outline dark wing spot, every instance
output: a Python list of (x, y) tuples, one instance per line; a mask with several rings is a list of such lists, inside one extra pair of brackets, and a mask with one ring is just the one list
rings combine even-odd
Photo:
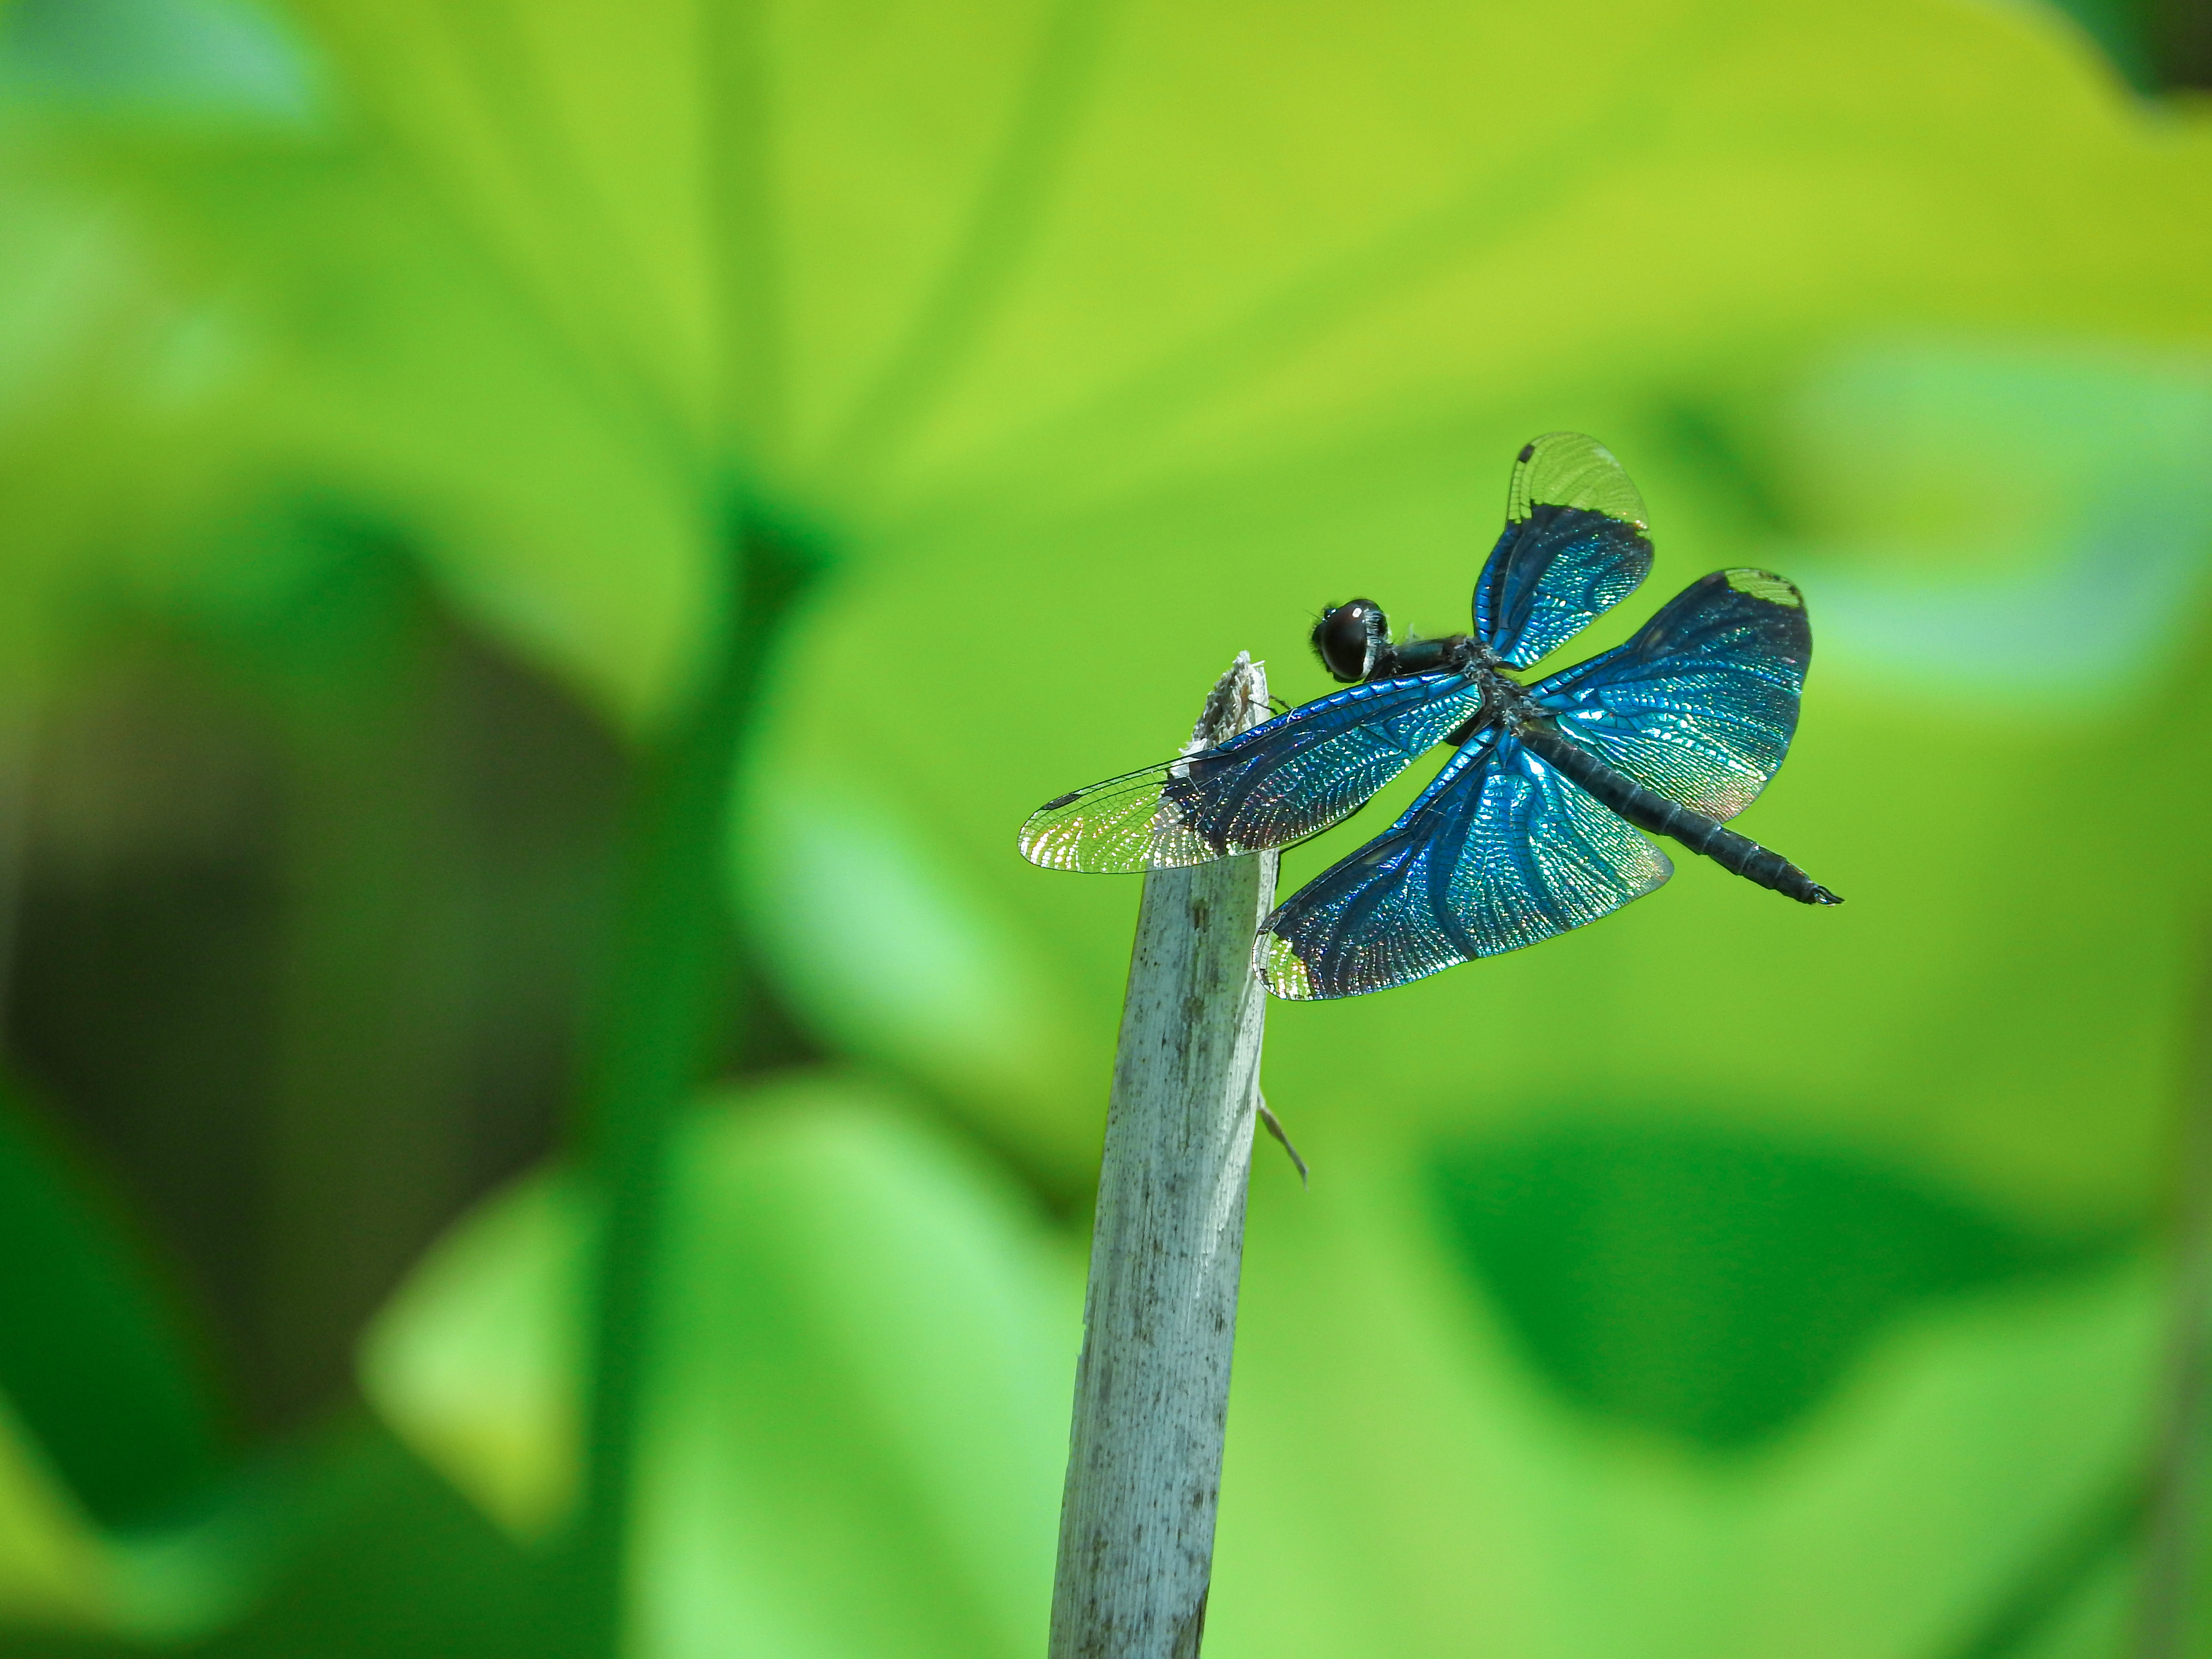
[(1041, 811), (1055, 811), (1076, 800), (1082, 792), (1079, 790), (1064, 794), (1047, 802), (1037, 810)]
[(1517, 464), (1526, 465), (1533, 456), (1535, 446), (1533, 441), (1523, 446), (1517, 457)]

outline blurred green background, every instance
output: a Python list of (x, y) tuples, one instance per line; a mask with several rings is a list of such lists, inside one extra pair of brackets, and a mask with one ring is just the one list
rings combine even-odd
[[(1271, 1007), (1266, 1090), (1316, 1169), (1311, 1192), (1261, 1147), (1209, 1638), (1216, 1659), (2067, 1659), (2207, 1651), (2199, 1503), (2211, 1159), (2212, 908), (2212, 9), (2198, 0), (1556, 0), (1547, 6), (1012, 0), (5, 0), (0, 53), (0, 1653), (60, 1659), (144, 1655), (809, 1659), (1041, 1653), (1090, 1200), (1137, 884), (1040, 872), (1011, 843), (1037, 800), (1166, 753), (1239, 648), (1294, 702), (1327, 689), (1303, 638), (1317, 608), (1362, 592), (1428, 634), (1459, 627), (1518, 443), (1559, 427), (1600, 434), (1649, 497), (1660, 561), (1650, 587), (1571, 649), (1610, 643), (1704, 570), (1757, 562), (1802, 583), (1820, 645), (1795, 757), (1746, 825), (1850, 897), (1813, 915), (1688, 860), (1666, 894), (1558, 941), (1364, 1000)], [(1285, 858), (1292, 884), (1354, 844), (1351, 829)]]

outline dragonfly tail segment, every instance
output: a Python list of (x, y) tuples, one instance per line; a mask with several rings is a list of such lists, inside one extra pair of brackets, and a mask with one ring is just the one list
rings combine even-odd
[(1608, 767), (1555, 731), (1531, 722), (1516, 733), (1525, 747), (1639, 829), (1669, 838), (1750, 881), (1806, 904), (1840, 905), (1841, 897), (1816, 882), (1785, 858), (1705, 815), (1646, 789)]

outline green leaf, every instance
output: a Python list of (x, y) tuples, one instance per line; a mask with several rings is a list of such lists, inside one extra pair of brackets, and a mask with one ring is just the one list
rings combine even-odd
[(15, 0), (0, 27), (0, 98), (66, 111), (103, 113), (167, 125), (301, 126), (324, 112), (315, 67), (302, 45), (270, 12), (234, 0)]
[(2110, 1257), (2112, 1239), (2036, 1237), (1904, 1171), (1830, 1147), (1680, 1121), (1652, 1108), (1620, 1121), (1551, 1124), (1504, 1142), (1445, 1146), (1435, 1157), (1432, 1176), (1445, 1231), (1468, 1270), (1554, 1390), (1578, 1404), (1717, 1451), (1743, 1450), (1789, 1431), (1843, 1382), (1869, 1342), (1926, 1306), (2018, 1283), (2044, 1281)]
[(233, 1617), (259, 1585), (279, 1526), (258, 1496), (235, 1489), (233, 1460), (176, 1309), (114, 1210), (11, 1091), (0, 1091), (0, 1615), (21, 1623), (107, 1630), (157, 1640), (191, 1638)]
[(91, 1516), (111, 1526), (163, 1517), (203, 1494), (228, 1462), (205, 1378), (186, 1345), (177, 1309), (167, 1303), (148, 1262), (87, 1191), (84, 1175), (70, 1165), (11, 1094), (0, 1094), (0, 1388)]
[[(1724, 1460), (1685, 1455), (1667, 1438), (1561, 1408), (1498, 1308), (1459, 1273), (1420, 1164), (1370, 1149), (1336, 1158), (1310, 1195), (1265, 1165), (1258, 1175), (1211, 1641), (1233, 1655), (1444, 1653), (1478, 1642), (1516, 1652), (1849, 1656), (1942, 1652), (1978, 1627), (2108, 1494), (2143, 1427), (2157, 1288), (2138, 1260), (1952, 1294), (1872, 1333), (1834, 1385), (1789, 1432)], [(634, 1618), (640, 1651), (672, 1659), (768, 1646), (792, 1654), (1022, 1652), (1041, 1639), (1075, 1337), (1073, 1261), (992, 1184), (890, 1100), (819, 1077), (788, 1080), (696, 1117), (683, 1138), (647, 1431)], [(517, 1470), (556, 1468), (573, 1455), (573, 1273), (584, 1209), (539, 1179), (466, 1222), (390, 1309), (365, 1358), (370, 1393), (405, 1439), (496, 1512), (542, 1531), (550, 1512), (520, 1513)], [(2110, 1617), (2062, 1592), (2059, 1624)]]
[[(316, 112), (313, 65), (286, 66), (287, 32), (248, 6), (204, 0), (115, 0), (100, 27), (54, 5), (18, 6), (0, 36), (0, 99), (15, 98), (0, 138), (9, 234), (0, 261), (0, 357), (14, 372), (0, 414), (5, 465), (21, 485), (15, 530), (0, 567), (15, 592), (13, 672), (65, 658), (73, 629), (115, 603), (190, 608), (277, 596), (303, 577), (271, 571), (265, 520), (324, 504), (401, 526), (456, 598), (508, 641), (574, 682), (625, 724), (648, 723), (664, 713), (693, 668), (710, 606), (709, 546), (724, 518), (720, 489), (549, 319), (530, 309), (482, 246), (394, 165)], [(255, 119), (256, 100), (303, 101), (300, 119)], [(136, 487), (119, 497), (111, 480), (127, 471)]]
[(757, 821), (733, 842), (737, 880), (757, 945), (775, 967), (779, 986), (815, 1030), (843, 1051), (892, 1066), (967, 1110), (974, 1122), (1060, 1191), (1085, 1193), (1094, 1178), (1103, 1081), (1079, 1069), (1087, 1055), (1048, 958), (1033, 951), (901, 811), (857, 778), (802, 775), (769, 768), (758, 779)]
[(0, 1615), (20, 1626), (98, 1627), (107, 1610), (99, 1544), (81, 1510), (50, 1470), (32, 1437), (0, 1400)]
[[(1042, 1642), (1077, 1330), (1074, 1263), (1001, 1184), (884, 1095), (836, 1079), (801, 1076), (754, 1090), (689, 1123), (679, 1140), (641, 1453), (634, 1617), (644, 1651), (679, 1655), (764, 1645), (790, 1655), (1027, 1653)], [(364, 1384), (387, 1422), (503, 1522), (542, 1535), (574, 1487), (577, 1270), (589, 1211), (570, 1190), (541, 1178), (490, 1204), (444, 1243), (385, 1313), (364, 1350)]]
[(595, 1212), (568, 1178), (539, 1175), (494, 1198), (441, 1239), (386, 1306), (362, 1337), (358, 1370), (365, 1397), (415, 1449), (510, 1532), (532, 1540), (546, 1535), (574, 1512), (580, 1453), (578, 1416), (584, 1348), (579, 1294), (597, 1222)]
[[(1921, 1656), (1958, 1652), (2135, 1473), (2147, 1421), (2162, 1285), (2142, 1259), (1929, 1304), (1881, 1330), (1817, 1408), (1764, 1448), (1720, 1458), (1693, 1454), (1674, 1437), (1577, 1410), (1548, 1384), (1497, 1300), (1469, 1291), (1438, 1220), (1421, 1158), (1370, 1143), (1317, 1161), (1313, 1191), (1256, 1174), (1208, 1647), (1226, 1655), (1384, 1656), (1489, 1650), (1538, 1656), (1613, 1653), (1677, 1659), (1693, 1655)], [(2094, 1613), (2095, 1651), (2117, 1651), (2124, 1609), (2083, 1583), (2060, 1595), (2056, 1626)]]

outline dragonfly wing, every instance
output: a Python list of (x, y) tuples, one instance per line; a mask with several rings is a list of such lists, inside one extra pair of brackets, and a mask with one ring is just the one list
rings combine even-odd
[(1303, 887), (1264, 922), (1255, 949), (1255, 966), (1270, 990), (1287, 999), (1337, 999), (1397, 986), (1472, 958), (1516, 950), (1590, 921), (1662, 885), (1673, 872), (1666, 855), (1620, 817), (1508, 736), (1486, 733), (1462, 748), (1428, 790), (1392, 828)]
[(1018, 836), (1023, 855), (1043, 866), (1090, 872), (1124, 872), (1180, 866), (1283, 846), (1316, 833), (1349, 815), (1420, 754), (1480, 708), (1480, 692), (1470, 678), (1452, 672), (1364, 684), (1289, 711), (1218, 747), (1090, 786), (1048, 803), (1030, 816)]
[(1474, 633), (1510, 667), (1528, 667), (1635, 591), (1652, 566), (1648, 514), (1638, 491), (1613, 454), (1595, 440), (1579, 434), (1554, 432), (1524, 446), (1511, 476), (1505, 529), (1486, 560), (1476, 586), (1474, 602)]
[(1730, 818), (1749, 805), (1780, 767), (1794, 733), (1811, 647), (1809, 623), (1802, 596), (1788, 580), (1763, 571), (1739, 568), (1712, 573), (1677, 595), (1627, 642), (1532, 687), (1532, 694), (1563, 731), (1612, 767), (1646, 787), (1717, 819)]

